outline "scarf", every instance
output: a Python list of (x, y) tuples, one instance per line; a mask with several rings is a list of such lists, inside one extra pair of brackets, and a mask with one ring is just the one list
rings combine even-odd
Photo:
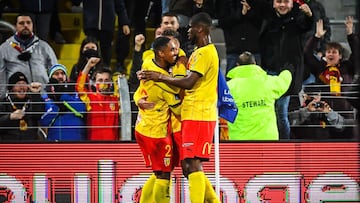
[(332, 95), (339, 96), (341, 95), (341, 83), (343, 80), (342, 76), (341, 78), (341, 73), (339, 69), (340, 64), (339, 64), (335, 66), (327, 65), (326, 69), (321, 73), (320, 72), (319, 78), (323, 83), (329, 85), (330, 89), (330, 92)]

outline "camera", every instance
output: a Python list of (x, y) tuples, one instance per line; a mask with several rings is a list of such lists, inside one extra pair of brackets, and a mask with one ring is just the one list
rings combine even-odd
[(321, 102), (316, 102), (314, 105), (315, 108), (323, 108), (324, 106), (325, 105)]

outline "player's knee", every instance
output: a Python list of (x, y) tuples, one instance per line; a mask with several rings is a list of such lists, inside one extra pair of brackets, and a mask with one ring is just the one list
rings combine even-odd
[(197, 158), (192, 158), (194, 159), (186, 159), (187, 165), (188, 170), (187, 168), (188, 173), (197, 172), (197, 171), (201, 171), (203, 170), (202, 165), (202, 164), (201, 160)]

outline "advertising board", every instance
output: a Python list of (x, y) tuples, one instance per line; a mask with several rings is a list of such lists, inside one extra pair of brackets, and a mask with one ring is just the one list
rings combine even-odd
[[(30, 202), (43, 203), (113, 203), (138, 202), (141, 192), (141, 187), (150, 175), (151, 169), (145, 168), (140, 151), (136, 143), (40, 143), (38, 144), (0, 144), (0, 202), (26, 203)], [(315, 142), (291, 143), (269, 142), (267, 143), (220, 143), (220, 177), (221, 199), (223, 203), (293, 203), (360, 202), (359, 142)], [(171, 203), (190, 202), (187, 187), (187, 180), (182, 175), (180, 168), (176, 168), (173, 174), (171, 193)], [(211, 182), (215, 185), (214, 162), (213, 156), (211, 161), (204, 164), (205, 171)]]

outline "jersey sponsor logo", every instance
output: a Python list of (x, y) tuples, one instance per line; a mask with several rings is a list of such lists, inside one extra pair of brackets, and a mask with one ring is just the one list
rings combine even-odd
[(195, 144), (193, 143), (183, 143), (183, 145), (181, 146), (185, 147), (189, 147)]
[(203, 146), (202, 153), (203, 155), (208, 154), (212, 153), (211, 152), (211, 150), (212, 144), (208, 142), (206, 142)]

